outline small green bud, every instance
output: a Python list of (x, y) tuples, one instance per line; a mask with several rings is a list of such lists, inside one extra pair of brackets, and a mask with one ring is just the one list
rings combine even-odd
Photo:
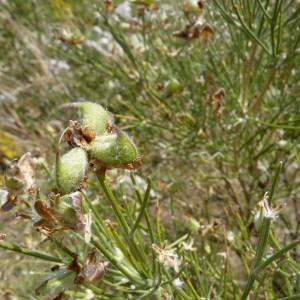
[(61, 157), (57, 157), (56, 168), (56, 177), (57, 185), (61, 192), (65, 194), (72, 192), (78, 188), (81, 183), (84, 179), (88, 166), (88, 160), (86, 150), (79, 147), (74, 148), (67, 153)]
[(92, 157), (108, 166), (115, 166), (127, 164), (134, 162), (138, 158), (138, 154), (137, 149), (133, 141), (123, 132), (116, 126), (114, 126), (114, 132), (106, 135), (98, 136), (90, 143), (91, 148), (90, 152)]
[(171, 78), (165, 85), (165, 91), (167, 95), (167, 96), (171, 96), (176, 93), (177, 93), (178, 91), (179, 93), (182, 88), (179, 82), (176, 78)]
[(82, 128), (89, 127), (92, 132), (100, 135), (105, 133), (107, 128), (109, 119), (108, 112), (100, 105), (96, 103), (88, 102), (78, 102), (80, 103), (76, 103), (73, 105), (79, 109), (82, 126)]
[[(20, 191), (24, 186), (24, 179), (19, 168), (16, 166), (9, 171), (11, 171), (9, 175), (7, 171), (5, 174), (5, 183), (7, 188), (11, 191)], [(18, 175), (18, 176), (16, 175), (17, 173)]]
[(287, 153), (291, 150), (292, 146), (291, 148), (291, 143), (289, 141), (281, 139), (281, 140), (278, 141), (278, 145), (279, 149)]
[(189, 13), (197, 14), (201, 13), (203, 8), (202, 7), (202, 2), (198, 0), (187, 0), (183, 2), (184, 6), (184, 10)]
[(200, 226), (199, 221), (194, 218), (193, 217), (189, 215), (185, 215), (186, 227), (187, 229), (193, 233), (198, 232), (200, 230)]

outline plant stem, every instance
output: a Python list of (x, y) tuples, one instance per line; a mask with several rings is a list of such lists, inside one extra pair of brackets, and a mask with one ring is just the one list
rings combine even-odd
[(1, 248), (13, 251), (26, 255), (42, 259), (50, 262), (63, 263), (65, 261), (60, 258), (58, 258), (51, 256), (47, 255), (43, 253), (19, 246), (16, 245), (8, 242), (0, 242), (0, 246)]
[(299, 245), (300, 241), (299, 240), (295, 240), (297, 241), (294, 241), (280, 250), (270, 257), (259, 266), (256, 271), (258, 272), (264, 269), (275, 260), (278, 259), (285, 254), (285, 253)]
[[(259, 266), (263, 257), (266, 247), (268, 241), (269, 233), (270, 228), (272, 219), (264, 217), (263, 220), (260, 233), (259, 234), (259, 238), (256, 253), (252, 267), (251, 266), (249, 277), (241, 299), (242, 300), (246, 300), (251, 290), (255, 280), (257, 273), (262, 269), (259, 269)], [(282, 168), (282, 162), (280, 162), (279, 166), (276, 173), (275, 178), (273, 182), (269, 196), (269, 200), (268, 203), (270, 206), (274, 193), (274, 192), (279, 180), (279, 176)]]
[(247, 110), (246, 109), (246, 102), (248, 98), (248, 94), (251, 76), (252, 70), (254, 64), (257, 47), (258, 44), (255, 41), (252, 45), (252, 48), (249, 55), (249, 61), (248, 66), (245, 73), (244, 72), (243, 81), (243, 90), (241, 105), (243, 111)]
[(139, 224), (145, 212), (148, 202), (152, 185), (152, 181), (149, 177), (148, 179), (148, 184), (147, 189), (145, 193), (144, 198), (142, 202), (142, 206), (139, 214), (132, 229), (131, 230), (130, 235), (133, 235)]
[(117, 217), (120, 222), (123, 229), (126, 235), (128, 235), (130, 230), (129, 231), (129, 227), (123, 215), (115, 198), (111, 190), (105, 181), (105, 175), (103, 175), (97, 174), (97, 177), (107, 197), (115, 212)]
[(256, 99), (249, 108), (247, 112), (247, 114), (248, 114), (254, 110), (257, 106), (259, 104), (262, 102), (264, 96), (268, 90), (271, 84), (278, 69), (279, 68), (275, 67), (271, 70), (271, 72), (261, 91), (257, 98)]
[(130, 280), (134, 283), (140, 284), (144, 284), (144, 281), (131, 274), (131, 272), (124, 267), (116, 258), (113, 253), (109, 250), (103, 245), (97, 241), (93, 240), (92, 243), (109, 261), (112, 264), (123, 274)]

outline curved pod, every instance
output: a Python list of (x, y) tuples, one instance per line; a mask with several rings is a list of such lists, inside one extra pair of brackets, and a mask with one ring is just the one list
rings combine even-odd
[(91, 147), (90, 152), (92, 157), (108, 166), (114, 166), (132, 163), (137, 159), (138, 155), (137, 149), (134, 143), (125, 133), (118, 129), (116, 132), (109, 134), (101, 136), (97, 136), (90, 144)]

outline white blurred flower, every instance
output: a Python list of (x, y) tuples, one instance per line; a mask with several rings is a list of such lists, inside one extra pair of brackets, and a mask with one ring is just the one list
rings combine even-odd
[(163, 246), (163, 248), (158, 247), (156, 244), (152, 244), (152, 247), (156, 253), (157, 257), (156, 256), (157, 261), (167, 267), (173, 267), (176, 272), (180, 271), (179, 270), (179, 266), (181, 262), (179, 259), (177, 254), (175, 253), (176, 249), (166, 249), (166, 245)]
[(193, 247), (194, 241), (192, 238), (189, 243), (183, 242), (181, 244), (184, 250), (189, 251), (195, 251), (198, 249), (195, 247)]
[(272, 220), (273, 221), (277, 219), (279, 213), (286, 205), (285, 203), (281, 204), (278, 205), (272, 208), (270, 207), (268, 202), (269, 194), (270, 193), (266, 192), (263, 199), (259, 203), (259, 205), (262, 209), (263, 215), (264, 217)]
[(68, 71), (70, 70), (70, 66), (66, 61), (57, 59), (50, 59), (46, 61), (46, 63), (48, 68), (53, 74), (57, 75), (62, 71)]
[(232, 231), (228, 231), (227, 234), (227, 239), (229, 242), (233, 242), (235, 238), (234, 235), (234, 233)]
[(227, 253), (225, 252), (220, 252), (216, 254), (218, 255), (216, 256), (220, 256), (224, 258), (225, 260), (227, 257)]
[(175, 289), (181, 289), (183, 287), (184, 283), (183, 281), (182, 281), (178, 278), (176, 278), (172, 283)]
[(131, 6), (129, 2), (130, 1), (124, 1), (124, 2), (117, 6), (114, 12), (115, 14), (116, 15), (122, 19), (129, 21), (132, 17), (132, 13)]

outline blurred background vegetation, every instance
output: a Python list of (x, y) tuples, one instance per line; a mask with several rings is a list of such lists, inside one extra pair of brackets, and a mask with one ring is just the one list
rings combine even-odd
[[(117, 124), (135, 138), (144, 164), (137, 173), (141, 178), (152, 177), (154, 184), (153, 204), (159, 199), (167, 234), (166, 239), (186, 232), (186, 220), (191, 217), (203, 224), (210, 224), (215, 221), (224, 225), (225, 231), (233, 233), (237, 241), (233, 248), (233, 261), (242, 264), (243, 256), (238, 249), (246, 249), (241, 230), (252, 224), (253, 214), (258, 202), (270, 187), (279, 161), (283, 161), (283, 169), (276, 194), (276, 203), (287, 202), (287, 207), (276, 222), (279, 242), (286, 243), (299, 237), (300, 204), (299, 200), (300, 126), (300, 73), (300, 6), (299, 1), (289, 0), (228, 1), (222, 0), (200, 1), (198, 6), (189, 1), (71, 1), (57, 0), (41, 1), (1, 0), (0, 5), (0, 115), (0, 148), (1, 170), (4, 171), (8, 161), (19, 156), (23, 151), (30, 151), (50, 165), (54, 160), (57, 140), (70, 119), (74, 118), (74, 110), (61, 106), (66, 103), (85, 100), (97, 102), (115, 114)], [(10, 216), (1, 214), (0, 231), (11, 235), (10, 239), (30, 246), (34, 237), (29, 229), (21, 236), (14, 231), (22, 225)], [(3, 272), (1, 285), (4, 292), (10, 289), (16, 275), (20, 281), (18, 268), (1, 258), (1, 269), (8, 268)], [(16, 288), (16, 295), (26, 295), (26, 289), (35, 285), (27, 275), (22, 279), (29, 284)], [(225, 245), (209, 240), (211, 257)], [(299, 251), (294, 251), (294, 259), (299, 262)], [(117, 182), (119, 176), (112, 174), (111, 182)], [(122, 190), (116, 184), (116, 193), (123, 194)], [(275, 290), (281, 285), (274, 279)], [(41, 176), (41, 180), (46, 185), (48, 181)], [(236, 272), (245, 273), (238, 266)]]

